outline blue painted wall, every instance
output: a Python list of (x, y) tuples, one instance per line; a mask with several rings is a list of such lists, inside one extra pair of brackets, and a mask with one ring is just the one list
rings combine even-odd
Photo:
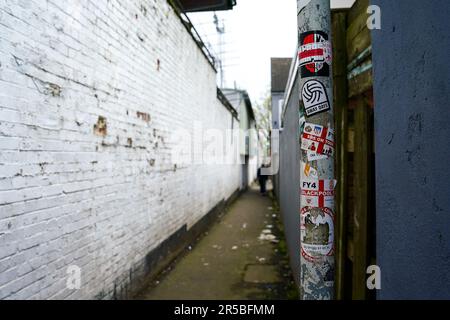
[(450, 298), (450, 17), (450, 0), (372, 0), (372, 4), (380, 5), (382, 12), (382, 30), (372, 30), (373, 45), (376, 153), (377, 241), (377, 261), (382, 273), (382, 288), (377, 295), (381, 299), (425, 299)]

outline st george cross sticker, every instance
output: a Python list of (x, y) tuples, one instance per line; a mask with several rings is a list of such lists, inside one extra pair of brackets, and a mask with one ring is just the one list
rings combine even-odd
[(303, 179), (301, 187), (301, 207), (310, 207), (323, 208), (325, 207), (333, 209), (334, 205), (335, 188), (337, 181), (335, 180), (327, 180), (307, 179)]
[(334, 138), (334, 130), (323, 126), (309, 123), (306, 123), (304, 129), (302, 136), (301, 145), (301, 149), (309, 152), (314, 153), (321, 155), (332, 156), (334, 155), (334, 145), (335, 147)]

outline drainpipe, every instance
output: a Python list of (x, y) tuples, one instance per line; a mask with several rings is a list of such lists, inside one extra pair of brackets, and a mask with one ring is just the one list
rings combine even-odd
[(297, 0), (298, 24), (298, 38), (299, 42), (298, 53), (298, 77), (300, 85), (300, 140), (301, 148), (300, 199), (301, 230), (300, 299), (305, 300), (329, 300), (334, 299), (334, 271), (335, 267), (334, 248), (334, 191), (336, 184), (334, 172), (334, 133), (331, 34), (331, 19), (330, 0)]

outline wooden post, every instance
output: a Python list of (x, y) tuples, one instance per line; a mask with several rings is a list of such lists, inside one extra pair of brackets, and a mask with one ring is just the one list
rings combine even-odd
[(336, 254), (336, 271), (335, 288), (336, 300), (344, 300), (345, 266), (347, 240), (346, 239), (347, 227), (346, 229), (347, 215), (347, 200), (348, 184), (347, 180), (348, 168), (347, 141), (348, 141), (348, 110), (347, 87), (347, 69), (346, 22), (347, 12), (337, 12), (332, 14), (333, 48), (334, 66), (333, 70), (335, 106), (336, 150), (336, 165), (337, 171), (336, 175), (339, 182), (336, 192), (336, 201), (337, 205), (336, 210), (335, 240)]
[[(305, 109), (306, 119), (306, 124), (299, 141), (302, 145), (300, 159), (301, 202), (300, 206), (301, 224), (301, 242), (300, 299), (305, 300), (329, 300), (334, 298), (334, 276), (335, 272), (334, 249), (334, 190), (335, 186), (334, 165), (334, 155), (327, 152), (330, 145), (319, 141), (313, 141), (315, 134), (325, 140), (333, 139), (334, 122), (333, 111), (333, 102), (331, 18), (330, 0), (310, 0), (308, 4), (304, 6), (305, 0), (298, 0), (299, 71), (300, 95), (300, 108)], [(325, 157), (323, 153), (329, 153)]]
[(354, 248), (353, 275), (352, 283), (354, 285), (352, 290), (353, 294), (352, 298), (356, 300), (362, 300), (366, 298), (366, 278), (367, 256), (367, 229), (368, 207), (369, 184), (370, 178), (369, 163), (372, 150), (368, 147), (371, 145), (369, 132), (370, 126), (370, 119), (369, 108), (365, 102), (363, 96), (359, 96), (354, 110), (355, 124), (354, 176), (355, 196), (354, 236), (353, 238)]

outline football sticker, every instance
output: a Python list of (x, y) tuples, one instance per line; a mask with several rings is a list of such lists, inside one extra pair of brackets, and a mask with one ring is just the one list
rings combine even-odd
[(335, 147), (334, 138), (334, 130), (330, 129), (326, 127), (310, 123), (306, 123), (303, 133), (301, 137), (301, 149), (307, 151), (321, 155), (332, 156), (334, 155), (334, 145)]
[(302, 92), (302, 98), (307, 116), (311, 116), (322, 112), (330, 110), (330, 105), (328, 97), (325, 86), (320, 82), (316, 80), (309, 80), (303, 85)]
[(305, 207), (301, 209), (301, 251), (303, 257), (309, 261), (313, 262), (317, 259), (324, 256), (332, 256), (334, 249), (334, 236), (333, 229), (334, 231), (333, 211), (328, 208), (319, 208)]
[(311, 31), (301, 34), (300, 38), (299, 59), (299, 63), (301, 70), (301, 77), (304, 78), (316, 76), (330, 77), (330, 67), (332, 59), (332, 48), (327, 34), (322, 31)]

